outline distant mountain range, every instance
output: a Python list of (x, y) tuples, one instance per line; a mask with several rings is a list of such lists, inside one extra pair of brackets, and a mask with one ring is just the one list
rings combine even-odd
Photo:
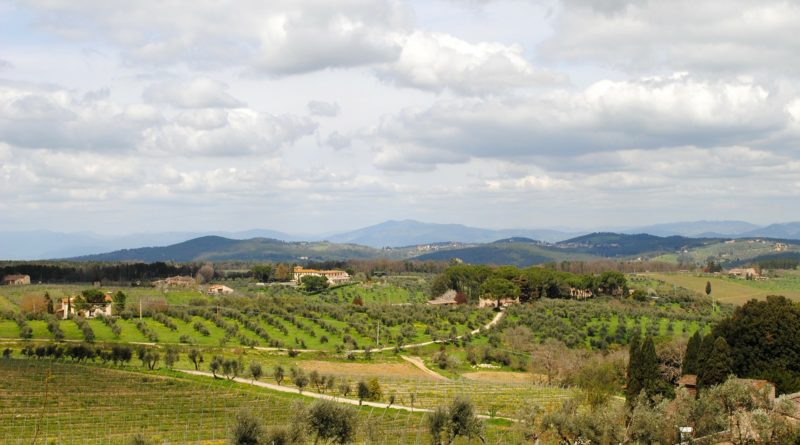
[[(121, 236), (104, 236), (87, 232), (63, 233), (44, 231), (0, 231), (0, 259), (39, 259), (68, 258), (98, 254), (127, 249), (138, 250), (144, 246), (167, 246), (207, 236), (216, 236), (234, 240), (250, 240), (254, 238), (261, 238), (291, 242), (319, 243), (326, 240), (331, 244), (353, 244), (379, 249), (386, 247), (394, 248), (390, 255), (398, 256), (397, 248), (450, 242), (466, 244), (486, 244), (502, 239), (525, 238), (553, 244), (585, 235), (590, 231), (541, 229), (490, 229), (471, 227), (459, 224), (443, 224), (427, 223), (411, 220), (385, 222), (351, 231), (328, 235), (312, 235), (292, 234), (266, 229), (258, 229), (234, 232), (178, 232), (144, 233)], [(626, 234), (645, 234), (661, 237), (676, 236), (694, 238), (739, 238), (762, 237), (792, 240), (800, 240), (800, 222), (796, 222), (759, 226), (743, 221), (695, 221), (662, 224), (629, 228), (611, 228), (604, 231)], [(442, 249), (435, 249), (431, 254), (440, 254)], [(379, 254), (387, 255), (384, 248)]]
[(397, 248), (377, 248), (355, 244), (324, 241), (308, 242), (288, 242), (265, 238), (238, 240), (215, 236), (206, 236), (167, 246), (126, 249), (105, 253), (72, 258), (77, 261), (142, 261), (146, 262), (165, 261), (185, 262), (234, 260), (305, 263), (313, 261), (329, 261), (355, 259), (410, 259), (447, 261), (455, 259), (474, 264), (507, 264), (523, 266), (562, 261), (589, 261), (601, 259), (659, 259), (663, 261), (676, 261), (678, 255), (687, 256), (700, 263), (705, 261), (709, 252), (716, 251), (724, 255), (720, 261), (733, 262), (774, 255), (776, 251), (785, 254), (800, 254), (800, 242), (789, 242), (777, 240), (753, 239), (732, 243), (726, 238), (693, 238), (677, 236), (662, 237), (645, 234), (626, 234), (599, 232), (573, 238), (557, 243), (545, 243), (525, 237), (512, 237), (489, 243), (435, 243)]
[(471, 243), (486, 243), (505, 238), (522, 237), (548, 242), (559, 241), (580, 234), (546, 229), (487, 229), (470, 227), (459, 224), (442, 224), (426, 223), (413, 220), (404, 220), (398, 221), (392, 220), (375, 225), (331, 236), (327, 239), (333, 242), (352, 243), (375, 247), (396, 247), (418, 245), (449, 241)]

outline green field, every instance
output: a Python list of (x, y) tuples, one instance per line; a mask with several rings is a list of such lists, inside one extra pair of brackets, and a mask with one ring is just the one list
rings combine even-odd
[(793, 300), (800, 301), (800, 279), (797, 275), (791, 274), (778, 278), (771, 278), (762, 281), (756, 280), (748, 280), (707, 275), (675, 274), (662, 274), (652, 273), (645, 276), (670, 284), (688, 289), (699, 294), (704, 294), (707, 281), (711, 283), (712, 289), (711, 296), (718, 302), (740, 305), (752, 299), (763, 299), (769, 295), (783, 295)]

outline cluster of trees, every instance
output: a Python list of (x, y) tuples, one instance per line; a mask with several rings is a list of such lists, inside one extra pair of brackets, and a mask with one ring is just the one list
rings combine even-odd
[(574, 274), (535, 266), (522, 269), (512, 266), (493, 267), (481, 265), (452, 265), (434, 279), (431, 289), (433, 295), (437, 296), (450, 289), (464, 294), (469, 302), (475, 302), (480, 298), (489, 298), (499, 300), (509, 298), (519, 298), (523, 303), (541, 298), (570, 298), (574, 290), (586, 292), (590, 292), (594, 295), (602, 294), (619, 296), (627, 293), (627, 281), (623, 273), (615, 271), (605, 271), (599, 274)]
[(788, 393), (800, 391), (800, 304), (781, 296), (768, 296), (765, 301), (753, 300), (734, 310), (733, 314), (716, 325), (711, 333), (714, 338), (722, 337), (730, 348), (731, 366), (733, 373), (740, 377), (764, 379), (774, 383), (779, 393)]
[(626, 387), (626, 400), (631, 407), (639, 400), (640, 393), (650, 401), (654, 400), (656, 396), (667, 397), (674, 396), (674, 389), (672, 385), (663, 379), (659, 370), (659, 360), (656, 353), (655, 345), (651, 337), (645, 337), (642, 342), (638, 337), (634, 337), (630, 343)]
[[(279, 427), (267, 428), (262, 418), (252, 411), (242, 410), (237, 413), (230, 440), (231, 445), (282, 445), (315, 443), (345, 444), (354, 442), (359, 426), (357, 411), (352, 407), (328, 400), (320, 400), (306, 406), (301, 402), (296, 402), (291, 409), (295, 414), (289, 425)], [(435, 445), (451, 444), (460, 437), (470, 440), (475, 438), (485, 443), (483, 422), (477, 417), (473, 404), (463, 397), (457, 397), (450, 405), (440, 407), (427, 415), (426, 422), (431, 441)]]
[(588, 394), (586, 390), (575, 398), (566, 400), (556, 410), (547, 410), (537, 405), (524, 406), (516, 416), (519, 420), (513, 427), (519, 434), (519, 443), (608, 444), (662, 444), (685, 443), (693, 439), (687, 437), (681, 438), (678, 427), (691, 427), (694, 432), (692, 438), (704, 438), (701, 443), (727, 443), (761, 445), (798, 443), (798, 430), (786, 415), (794, 415), (794, 408), (788, 400), (772, 401), (766, 393), (734, 379), (730, 379), (695, 396), (681, 390), (673, 400), (657, 395), (651, 398), (642, 391), (634, 404), (626, 405), (608, 401), (583, 409)]
[(32, 282), (66, 283), (82, 283), (99, 281), (112, 282), (127, 282), (148, 281), (164, 277), (178, 275), (194, 275), (202, 265), (189, 263), (185, 264), (176, 264), (160, 262), (150, 263), (123, 263), (109, 264), (105, 263), (61, 262), (11, 262), (0, 266), (0, 276), (12, 274), (25, 274), (30, 276)]
[(328, 400), (321, 400), (308, 405), (297, 401), (290, 409), (295, 414), (289, 425), (270, 428), (266, 427), (262, 418), (254, 412), (246, 409), (241, 410), (237, 413), (229, 444), (234, 445), (282, 445), (316, 443), (346, 444), (354, 441), (358, 426), (357, 412), (354, 407), (347, 406)]
[(688, 342), (682, 368), (684, 374), (697, 375), (697, 386), (699, 390), (723, 383), (733, 372), (733, 361), (729, 345), (723, 337), (716, 337), (712, 334), (702, 336), (696, 332)]

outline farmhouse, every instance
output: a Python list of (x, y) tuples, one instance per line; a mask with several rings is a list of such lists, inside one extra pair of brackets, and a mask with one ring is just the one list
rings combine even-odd
[(430, 305), (456, 305), (459, 303), (456, 301), (457, 291), (450, 289), (438, 297), (434, 299), (427, 302)]
[(196, 281), (193, 277), (187, 276), (173, 276), (175, 277), (170, 277), (163, 280), (160, 280), (153, 282), (153, 285), (157, 287), (192, 287), (196, 285)]
[(208, 287), (206, 293), (209, 295), (224, 295), (231, 294), (234, 292), (232, 288), (222, 285), (212, 285)]
[(303, 276), (320, 276), (325, 277), (330, 285), (336, 285), (350, 280), (350, 276), (347, 272), (339, 270), (326, 270), (306, 269), (300, 266), (295, 266), (293, 270), (293, 281), (299, 284)]
[(728, 275), (738, 278), (749, 279), (756, 279), (760, 278), (760, 273), (754, 268), (735, 268), (727, 271)]
[[(757, 391), (765, 393), (769, 400), (774, 400), (776, 396), (775, 387), (772, 383), (766, 380), (755, 379), (737, 378), (737, 381), (752, 388)], [(697, 376), (692, 374), (682, 375), (677, 384), (678, 388), (685, 388), (690, 395), (694, 396), (697, 392)]]
[[(94, 318), (99, 315), (108, 316), (112, 316), (112, 307), (113, 299), (111, 295), (106, 293), (103, 299), (103, 303), (83, 303), (77, 300), (76, 297), (63, 298), (61, 301), (61, 308), (56, 311), (57, 316), (64, 319), (77, 315), (86, 318)], [(76, 310), (76, 305), (82, 307)]]
[(12, 274), (14, 275), (7, 275), (3, 277), (3, 285), (30, 285), (30, 275)]
[(593, 297), (592, 291), (588, 289), (579, 289), (571, 286), (570, 291), (570, 297), (579, 300)]

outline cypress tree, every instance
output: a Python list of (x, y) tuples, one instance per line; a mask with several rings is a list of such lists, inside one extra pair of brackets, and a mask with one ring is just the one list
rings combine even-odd
[(640, 343), (640, 338), (637, 336), (631, 338), (629, 352), (629, 361), (627, 370), (626, 389), (626, 398), (628, 405), (632, 407), (643, 387), (641, 376)]
[(709, 335), (703, 336), (699, 350), (697, 358), (696, 367), (695, 371), (698, 376), (702, 373), (706, 362), (712, 351), (714, 346), (715, 337), (710, 334)]
[(687, 345), (686, 351), (682, 365), (682, 375), (690, 374), (697, 375), (698, 371), (698, 365), (702, 338), (698, 331), (693, 334), (690, 338)]
[(661, 379), (658, 368), (658, 360), (652, 338), (648, 336), (642, 344), (639, 352), (640, 356), (639, 361), (640, 371), (640, 377), (643, 388), (650, 399), (662, 390)]
[(723, 383), (733, 372), (732, 368), (733, 362), (729, 346), (724, 338), (718, 336), (713, 344), (712, 350), (705, 360), (704, 365), (698, 377), (697, 385), (699, 389), (716, 385)]

